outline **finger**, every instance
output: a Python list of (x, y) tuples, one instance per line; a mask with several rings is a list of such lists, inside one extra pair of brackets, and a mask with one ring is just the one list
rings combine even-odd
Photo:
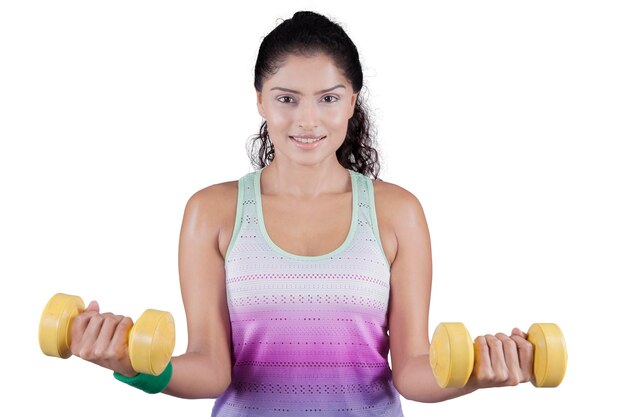
[(534, 346), (525, 338), (515, 335), (510, 338), (516, 342), (517, 348), (521, 373), (522, 373), (522, 381), (525, 382), (530, 381), (533, 374), (534, 352)]
[(479, 336), (474, 340), (475, 356), (475, 362), (473, 370), (480, 385), (492, 380), (494, 375), (489, 354), (489, 348), (485, 336)]
[(92, 311), (97, 313), (98, 311), (99, 313), (99, 304), (96, 302), (98, 301), (91, 301), (87, 307), (84, 311), (87, 312)]
[(128, 355), (128, 341), (129, 333), (133, 325), (133, 321), (128, 317), (123, 317), (118, 323), (112, 338), (111, 343), (112, 355), (116, 357), (119, 360), (125, 359)]
[(116, 328), (119, 322), (124, 317), (120, 316), (116, 316), (109, 313), (101, 315), (103, 318), (103, 322), (94, 345), (94, 359), (109, 359), (105, 356), (108, 354), (110, 345)]
[(517, 345), (515, 341), (503, 333), (497, 333), (496, 336), (502, 343), (504, 357), (508, 372), (507, 384), (516, 385), (520, 383), (523, 378), (518, 355)]
[(514, 335), (519, 336), (526, 339), (527, 338), (527, 334), (520, 330), (520, 329), (516, 327), (516, 328), (513, 329), (511, 335), (512, 336)]
[(84, 311), (73, 319), (70, 330), (70, 335), (71, 339), (70, 348), (73, 355), (78, 355), (81, 348), (85, 341), (85, 333), (89, 325), (92, 318), (99, 314), (95, 311)]
[(489, 353), (491, 364), (494, 374), (494, 378), (496, 382), (500, 383), (505, 382), (508, 378), (508, 369), (504, 353), (503, 345), (500, 339), (492, 335), (486, 335), (485, 338), (487, 342), (489, 349)]
[(78, 354), (82, 358), (88, 360), (92, 360), (94, 355), (94, 348), (96, 344), (97, 339), (103, 324), (104, 320), (101, 314), (94, 314), (89, 320), (89, 322), (82, 335), (80, 344), (80, 348)]

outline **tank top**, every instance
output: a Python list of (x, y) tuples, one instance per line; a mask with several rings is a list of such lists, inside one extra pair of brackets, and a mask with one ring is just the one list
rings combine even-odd
[(382, 248), (377, 224), (372, 179), (349, 168), (352, 190), (352, 214), (349, 232), (341, 245), (329, 253), (317, 256), (306, 256), (289, 253), (276, 245), (269, 236), (265, 227), (261, 202), (260, 176), (263, 168), (240, 177), (238, 183), (238, 199), (235, 225), (225, 258), (226, 295), (230, 315), (233, 363), (231, 383), (225, 392), (215, 400), (211, 417), (289, 417), (293, 416), (334, 417), (360, 416), (403, 417), (399, 394), (393, 385), (391, 370), (388, 362), (389, 342), (387, 317), (390, 283), (390, 267)]

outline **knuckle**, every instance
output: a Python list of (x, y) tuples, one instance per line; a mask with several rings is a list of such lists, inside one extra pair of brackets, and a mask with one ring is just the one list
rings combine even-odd
[(114, 346), (109, 346), (106, 352), (107, 358), (115, 360), (119, 359), (120, 355), (119, 349), (118, 349)]
[(92, 358), (95, 359), (101, 359), (105, 358), (104, 350), (100, 348), (95, 348), (92, 352)]
[(514, 386), (519, 384), (521, 381), (521, 379), (519, 375), (515, 373), (512, 373), (508, 381), (510, 386)]
[(128, 355), (126, 350), (123, 346), (119, 346), (114, 350), (113, 357), (115, 357), (117, 361), (121, 361), (126, 359)]
[(504, 371), (501, 371), (497, 372), (494, 378), (495, 382), (502, 384), (506, 383), (509, 379), (509, 377), (508, 372)]
[(517, 345), (515, 341), (509, 338), (500, 342), (508, 349), (517, 349)]
[(129, 317), (123, 317), (119, 323), (119, 325), (125, 328), (129, 328), (133, 326), (133, 320)]
[(478, 381), (485, 382), (491, 382), (494, 378), (494, 374), (491, 370), (485, 369), (481, 369), (477, 370), (476, 374), (476, 378)]
[(77, 356), (81, 357), (83, 359), (90, 361), (94, 359), (93, 352), (94, 351), (86, 346), (83, 346), (79, 351)]
[(73, 323), (76, 325), (82, 325), (88, 318), (86, 314), (84, 313), (82, 313), (73, 318)]
[(105, 313), (103, 314), (102, 315), (102, 320), (106, 323), (112, 323), (116, 321), (116, 316), (115, 316), (111, 313)]
[(126, 350), (121, 348), (117, 348), (115, 352), (115, 356), (114, 357), (119, 361), (121, 361), (127, 358)]
[(98, 314), (93, 314), (89, 320), (89, 325), (101, 325), (103, 321), (103, 319), (102, 315)]
[(531, 342), (525, 341), (525, 342), (520, 344), (519, 349), (519, 350), (523, 351), (527, 353), (532, 353), (534, 349), (534, 348)]

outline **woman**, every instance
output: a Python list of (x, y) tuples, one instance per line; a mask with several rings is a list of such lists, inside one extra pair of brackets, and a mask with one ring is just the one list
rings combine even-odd
[[(522, 331), (515, 328), (510, 336), (501, 333), (476, 337), (477, 354), (472, 376), (464, 388), (439, 388), (429, 365), (428, 315), (431, 283), (431, 252), (427, 223), (418, 199), (400, 186), (378, 180), (378, 156), (372, 145), (368, 116), (359, 94), (364, 84), (357, 48), (339, 25), (314, 12), (297, 12), (265, 37), (259, 49), (254, 78), (259, 113), (265, 120), (257, 137), (258, 149), (250, 151), (256, 170), (235, 181), (212, 185), (193, 194), (186, 205), (181, 230), (179, 256), (180, 280), (188, 327), (188, 347), (186, 353), (174, 358), (165, 373), (157, 377), (138, 374), (131, 368), (124, 337), (132, 323), (129, 318), (99, 313), (95, 301), (75, 321), (72, 331), (72, 353), (115, 371), (116, 378), (150, 392), (160, 392), (184, 398), (216, 398), (213, 416), (329, 415), (402, 415), (399, 395), (414, 401), (436, 402), (467, 394), (479, 388), (513, 385), (530, 380), (533, 348)], [(390, 349), (393, 373), (387, 360)]]

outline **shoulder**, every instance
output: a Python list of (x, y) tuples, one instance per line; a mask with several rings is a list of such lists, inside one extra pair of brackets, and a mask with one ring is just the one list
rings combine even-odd
[(185, 207), (185, 219), (194, 223), (196, 227), (201, 226), (211, 226), (219, 231), (232, 215), (237, 204), (238, 186), (238, 181), (234, 180), (210, 185), (197, 191), (190, 196)]
[(375, 200), (375, 204), (378, 212), (386, 218), (395, 228), (402, 228), (408, 224), (416, 224), (425, 221), (425, 217), (423, 207), (419, 199), (411, 192), (399, 185), (390, 182), (379, 180), (372, 180), (374, 188)]
[(238, 180), (231, 181), (223, 182), (210, 185), (197, 191), (190, 196), (189, 202), (193, 204), (214, 206), (222, 203), (230, 197), (234, 196), (236, 198), (238, 190)]

